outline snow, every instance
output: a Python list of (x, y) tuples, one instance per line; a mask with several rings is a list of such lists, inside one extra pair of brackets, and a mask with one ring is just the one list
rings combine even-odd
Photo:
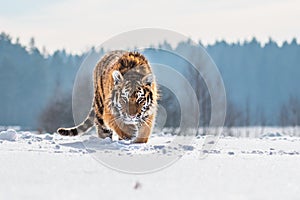
[(7, 131), (1, 131), (0, 134), (0, 140), (15, 141), (17, 138), (17, 133), (16, 131), (12, 129), (8, 129)]
[[(107, 138), (102, 140), (92, 135), (86, 135), (82, 137), (65, 137), (55, 134), (47, 134), (39, 135), (32, 132), (25, 132), (18, 130), (9, 129), (0, 133), (0, 199), (115, 199), (233, 199), (298, 199), (300, 192), (300, 137), (291, 136), (281, 133), (282, 129), (278, 128), (271, 131), (266, 130), (262, 137), (251, 138), (241, 137), (221, 137), (212, 150), (203, 150), (204, 136), (197, 136), (189, 143), (171, 145), (175, 138), (170, 134), (157, 133), (152, 135), (148, 144), (129, 144), (125, 141), (117, 141)], [(178, 160), (169, 166), (153, 173), (139, 174), (122, 173), (107, 167), (95, 157), (102, 156), (120, 158), (120, 162), (126, 158), (133, 158), (137, 155), (156, 155), (157, 159), (177, 156)], [(199, 157), (203, 151), (209, 156), (203, 158)]]

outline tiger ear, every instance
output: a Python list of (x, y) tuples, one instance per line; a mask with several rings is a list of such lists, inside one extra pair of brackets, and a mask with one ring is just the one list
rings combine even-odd
[(149, 74), (145, 76), (142, 78), (142, 81), (143, 85), (147, 85), (152, 86), (150, 85), (154, 82), (153, 81), (154, 78), (152, 74)]
[(112, 72), (112, 76), (114, 80), (114, 85), (118, 85), (119, 84), (123, 81), (123, 77), (121, 73), (117, 70), (115, 70)]

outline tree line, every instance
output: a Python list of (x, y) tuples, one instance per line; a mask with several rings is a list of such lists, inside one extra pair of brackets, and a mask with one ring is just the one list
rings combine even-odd
[[(223, 78), (227, 95), (227, 113), (225, 125), (229, 127), (236, 126), (270, 125), (285, 126), (296, 126), (300, 124), (300, 100), (299, 80), (300, 74), (300, 46), (295, 39), (290, 42), (284, 42), (281, 47), (271, 39), (264, 46), (254, 38), (247, 42), (230, 44), (224, 41), (218, 41), (212, 45), (204, 46), (218, 67)], [(68, 126), (73, 124), (72, 115), (72, 88), (78, 68), (87, 54), (70, 54), (63, 50), (58, 50), (51, 54), (46, 53), (45, 48), (41, 51), (36, 47), (34, 39), (30, 40), (29, 45), (25, 46), (21, 45), (18, 39), (14, 39), (5, 33), (0, 33), (0, 125), (19, 125), (25, 128), (35, 129), (40, 128), (50, 132), (63, 125)], [(195, 82), (194, 88), (205, 88), (200, 90), (198, 96), (201, 111), (200, 126), (207, 126), (210, 118), (210, 101), (205, 83), (201, 78)], [(177, 126), (180, 113), (172, 108), (178, 107), (178, 101), (167, 88), (162, 88), (163, 97), (160, 103), (169, 109), (172, 115), (168, 116), (166, 126)], [(183, 41), (177, 45), (174, 50), (183, 49), (188, 45), (193, 45), (188, 41)], [(165, 42), (159, 46), (171, 50), (171, 45)], [(185, 73), (189, 77), (189, 72)]]

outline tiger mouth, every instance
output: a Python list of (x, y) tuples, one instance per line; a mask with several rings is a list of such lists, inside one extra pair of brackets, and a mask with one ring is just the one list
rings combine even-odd
[(140, 121), (137, 119), (123, 119), (123, 122), (126, 124), (138, 124)]

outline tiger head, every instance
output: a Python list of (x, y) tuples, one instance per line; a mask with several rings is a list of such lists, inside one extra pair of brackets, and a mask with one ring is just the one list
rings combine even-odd
[(151, 73), (146, 75), (142, 75), (137, 73), (127, 73), (123, 75), (118, 70), (114, 70), (112, 74), (114, 85), (110, 101), (111, 101), (111, 109), (116, 117), (126, 124), (131, 124), (136, 125), (142, 122), (145, 122), (149, 116), (153, 114), (155, 108), (156, 100), (152, 97), (154, 97), (152, 89), (153, 84), (155, 84), (153, 75)]

